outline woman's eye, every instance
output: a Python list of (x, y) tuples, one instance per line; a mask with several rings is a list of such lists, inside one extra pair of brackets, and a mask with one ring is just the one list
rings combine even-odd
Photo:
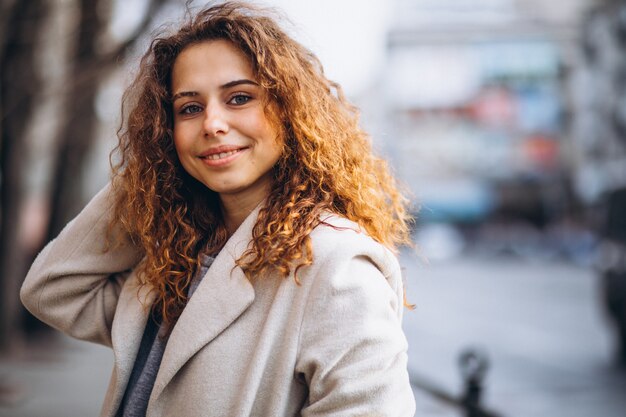
[(252, 99), (252, 97), (244, 94), (239, 94), (234, 96), (229, 100), (229, 104), (240, 105), (246, 104), (248, 102)]
[(181, 114), (192, 114), (197, 113), (202, 111), (202, 108), (199, 106), (194, 104), (190, 104), (190, 105), (183, 106), (180, 111)]

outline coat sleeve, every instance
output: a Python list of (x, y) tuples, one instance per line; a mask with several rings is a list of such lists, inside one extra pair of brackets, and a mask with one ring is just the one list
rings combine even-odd
[[(130, 269), (138, 263), (141, 257), (140, 251), (120, 229), (116, 228), (112, 231), (112, 243), (107, 242), (107, 230), (111, 216), (111, 188), (110, 183), (94, 197), (76, 218), (71, 221), (62, 231), (57, 238), (51, 241), (36, 258), (25, 279), (20, 292), (21, 301), (32, 314), (44, 322), (57, 329), (76, 338), (102, 344), (111, 347), (111, 326), (122, 284)], [(116, 239), (120, 244), (113, 243)]]
[(302, 411), (302, 417), (325, 416), (414, 416), (415, 403), (407, 371), (407, 342), (401, 327), (402, 307), (402, 283), (398, 269), (391, 277), (386, 277), (366, 256), (358, 256), (353, 258), (342, 267), (330, 263), (326, 274), (317, 277), (308, 299), (301, 331), (300, 350), (295, 372), (304, 377), (309, 388), (309, 398)]

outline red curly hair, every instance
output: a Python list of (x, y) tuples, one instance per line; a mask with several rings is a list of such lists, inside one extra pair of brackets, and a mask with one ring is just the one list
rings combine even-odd
[(409, 243), (409, 214), (406, 200), (384, 161), (373, 154), (369, 136), (359, 127), (357, 110), (345, 98), (340, 86), (326, 78), (319, 60), (312, 53), (290, 37), (280, 28), (270, 12), (239, 2), (227, 2), (201, 10), (174, 33), (157, 37), (141, 60), (137, 77), (126, 91), (123, 99), (124, 121), (118, 133), (120, 159), (113, 167), (113, 187), (117, 190), (114, 205), (114, 223), (120, 222), (145, 252), (145, 258), (138, 268), (141, 282), (157, 292), (155, 309), (167, 326), (173, 325), (185, 306), (187, 288), (198, 266), (201, 253), (218, 253), (229, 237), (221, 213), (217, 194), (198, 182), (183, 169), (174, 148), (171, 73), (176, 57), (188, 46), (211, 40), (228, 40), (248, 56), (258, 82), (268, 93), (267, 113), (281, 128), (284, 141), (283, 152), (273, 171), (272, 189), (254, 227), (250, 248), (236, 263), (251, 281), (269, 270), (276, 270), (286, 277), (292, 272), (297, 282), (297, 270), (314, 262), (309, 235), (320, 222), (322, 213), (334, 213), (356, 222), (375, 240), (395, 251), (399, 245)]

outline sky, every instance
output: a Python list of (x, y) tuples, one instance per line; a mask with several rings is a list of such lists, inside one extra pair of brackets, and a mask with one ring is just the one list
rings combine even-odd
[(293, 36), (315, 53), (321, 61), (329, 78), (340, 83), (344, 88), (349, 96), (358, 95), (374, 82), (380, 73), (385, 54), (385, 38), (391, 17), (393, 1), (379, 0), (318, 0), (314, 1), (298, 0), (265, 0), (264, 3), (281, 8), (294, 23)]
[[(342, 85), (348, 96), (358, 96), (376, 81), (384, 61), (386, 32), (388, 27), (394, 2), (381, 0), (256, 0), (255, 3), (276, 8), (284, 13), (292, 24), (287, 23), (282, 25), (290, 34), (314, 52), (321, 61), (328, 77)], [(130, 32), (143, 12), (146, 0), (115, 0), (112, 33), (122, 39)]]

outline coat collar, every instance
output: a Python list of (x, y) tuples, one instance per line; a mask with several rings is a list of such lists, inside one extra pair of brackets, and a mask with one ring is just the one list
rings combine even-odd
[[(151, 400), (156, 399), (163, 391), (169, 382), (192, 356), (221, 333), (251, 305), (255, 297), (254, 289), (242, 270), (235, 263), (248, 247), (261, 205), (258, 206), (244, 221), (227, 242), (216, 258), (186, 306), (173, 329), (169, 338), (151, 396)], [(142, 288), (138, 294), (136, 282), (124, 286), (120, 297), (112, 331), (112, 341), (116, 359), (118, 396), (113, 402), (119, 404), (123, 395), (123, 390), (131, 373), (147, 320), (150, 305), (154, 302), (155, 294)], [(138, 295), (144, 301), (145, 307), (137, 300)]]
[(169, 382), (183, 365), (197, 352), (216, 337), (243, 313), (252, 303), (255, 297), (254, 289), (241, 268), (237, 267), (235, 263), (248, 247), (258, 212), (258, 208), (251, 213), (228, 241), (216, 258), (191, 298), (173, 329), (168, 341), (151, 396), (154, 399), (158, 397)]

